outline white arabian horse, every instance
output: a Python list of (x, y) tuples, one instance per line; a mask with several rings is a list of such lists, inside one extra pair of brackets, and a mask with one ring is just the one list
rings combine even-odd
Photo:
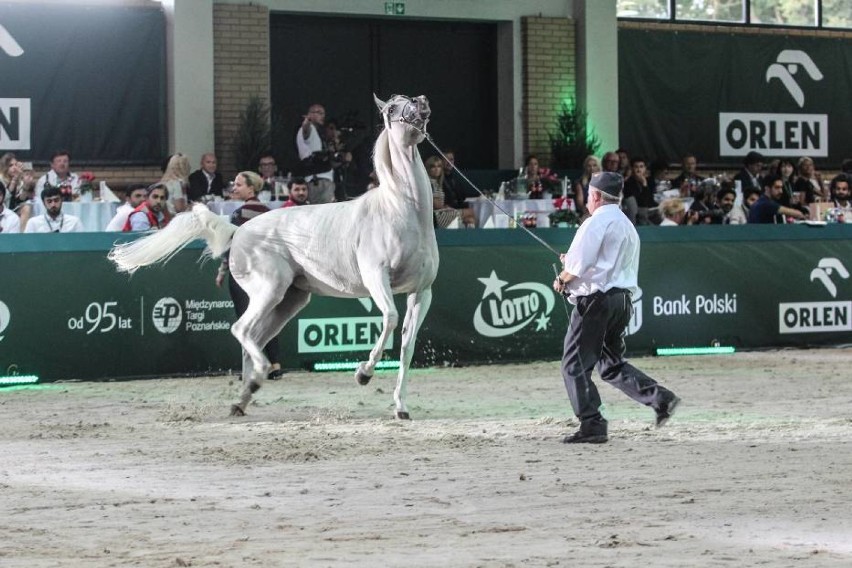
[(174, 218), (164, 229), (130, 243), (116, 245), (108, 255), (120, 271), (132, 273), (138, 268), (167, 260), (196, 238), (204, 239), (208, 246), (205, 254), (216, 258), (230, 248), (229, 264), (231, 273), (250, 298), (249, 307), (230, 330), (242, 346), (244, 388), (239, 401), (231, 407), (231, 415), (243, 415), (253, 394), (259, 389), (271, 365), (261, 349), (309, 302), (312, 293), (343, 298), (371, 297), (383, 315), (383, 330), (368, 358), (358, 366), (355, 376), (360, 384), (367, 385), (400, 318), (392, 297), (398, 293), (407, 294), (407, 308), (402, 330), (400, 365), (394, 396), (396, 418), (410, 419), (405, 402), (409, 367), (414, 351), (415, 339), (432, 301), (431, 287), (438, 270), (439, 259), (433, 223), (432, 190), (417, 145), (424, 140), (431, 109), (425, 95), (414, 98), (397, 95), (385, 102), (375, 98), (385, 125), (375, 144), (374, 163), (380, 186), (352, 201), (274, 210), (254, 218), (238, 228), (199, 204)]

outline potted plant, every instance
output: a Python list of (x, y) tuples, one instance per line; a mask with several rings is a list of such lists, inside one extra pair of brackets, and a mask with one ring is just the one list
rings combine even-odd
[(548, 133), (551, 150), (551, 164), (554, 168), (563, 169), (581, 169), (585, 158), (596, 153), (602, 144), (596, 134), (587, 126), (587, 113), (577, 107), (575, 99), (571, 98), (567, 102), (563, 100), (557, 119), (557, 128), (555, 133)]

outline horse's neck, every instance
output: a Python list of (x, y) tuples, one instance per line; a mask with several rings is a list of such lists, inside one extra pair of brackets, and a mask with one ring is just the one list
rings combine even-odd
[(433, 227), (432, 210), (432, 194), (430, 182), (418, 150), (416, 146), (408, 147), (401, 147), (391, 144), (390, 153), (392, 168), (399, 183), (404, 184), (399, 189), (412, 201), (417, 213), (418, 218), (423, 226)]

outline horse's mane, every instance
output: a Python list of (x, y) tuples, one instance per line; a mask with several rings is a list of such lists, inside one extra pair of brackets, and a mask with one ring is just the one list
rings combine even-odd
[(401, 219), (404, 215), (404, 207), (407, 197), (403, 192), (401, 186), (405, 181), (399, 179), (398, 173), (393, 170), (391, 158), (390, 139), (386, 125), (385, 129), (380, 133), (375, 143), (373, 155), (374, 166), (379, 183), (377, 188), (368, 191), (366, 195), (372, 208), (379, 209), (382, 215), (388, 215)]

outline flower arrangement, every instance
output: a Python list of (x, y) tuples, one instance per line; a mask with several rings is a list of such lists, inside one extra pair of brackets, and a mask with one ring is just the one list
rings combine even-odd
[(63, 201), (72, 201), (74, 194), (72, 186), (69, 180), (59, 181), (56, 185), (53, 185), (48, 182), (45, 183), (45, 189), (55, 187), (59, 189), (61, 197)]
[(549, 218), (551, 226), (557, 226), (563, 222), (569, 226), (575, 226), (579, 225), (580, 217), (574, 209), (574, 202), (570, 197), (562, 196), (553, 200), (554, 211), (549, 214)]
[(94, 184), (95, 176), (92, 172), (88, 171), (83, 171), (78, 176), (79, 182), (79, 193), (81, 194), (94, 192), (95, 188)]

